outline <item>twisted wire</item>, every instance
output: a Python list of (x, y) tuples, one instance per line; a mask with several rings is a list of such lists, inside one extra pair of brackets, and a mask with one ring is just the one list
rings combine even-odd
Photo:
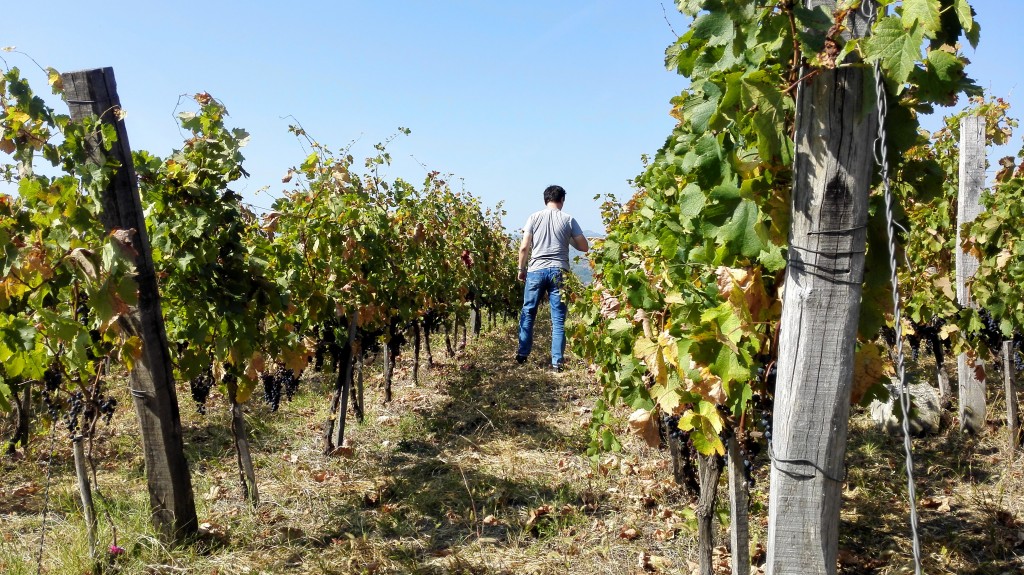
[[(900, 400), (902, 411), (902, 427), (904, 438), (905, 464), (907, 479), (915, 575), (921, 575), (922, 571), (915, 484), (914, 480), (912, 447), (909, 417), (911, 405), (911, 396), (905, 373), (901, 318), (901, 311), (897, 271), (895, 230), (893, 198), (890, 186), (887, 141), (885, 123), (887, 112), (887, 102), (884, 82), (880, 62), (876, 61), (874, 65), (874, 75), (878, 113), (878, 129), (875, 150), (875, 159), (880, 168), (885, 204), (893, 306), (896, 353), (896, 373), (900, 383)], [(877, 14), (873, 1), (864, 2), (865, 13), (872, 25)]]

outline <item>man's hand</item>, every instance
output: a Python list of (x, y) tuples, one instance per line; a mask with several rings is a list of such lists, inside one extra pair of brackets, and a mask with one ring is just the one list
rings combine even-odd
[(526, 280), (526, 271), (522, 270), (521, 269), (518, 273), (518, 278), (521, 282)]

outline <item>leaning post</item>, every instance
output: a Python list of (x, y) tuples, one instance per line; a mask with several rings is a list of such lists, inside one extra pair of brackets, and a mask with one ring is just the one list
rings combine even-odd
[(107, 67), (61, 74), (65, 96), (73, 121), (95, 115), (116, 129), (117, 141), (108, 152), (97, 135), (86, 142), (90, 159), (101, 165), (112, 159), (121, 165), (102, 194), (102, 220), (107, 230), (134, 230), (130, 242), (137, 253), (135, 260), (138, 303), (121, 320), (123, 328), (129, 333), (139, 336), (142, 342), (142, 356), (134, 364), (130, 374), (130, 391), (140, 424), (148, 489), (150, 496), (151, 520), (164, 537), (180, 541), (197, 531), (197, 519), (190, 474), (184, 452), (179, 410), (153, 261), (133, 162), (112, 68)]

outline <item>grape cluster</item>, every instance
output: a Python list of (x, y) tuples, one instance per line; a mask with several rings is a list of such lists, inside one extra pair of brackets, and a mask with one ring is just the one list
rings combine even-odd
[(196, 407), (198, 414), (206, 415), (206, 402), (210, 392), (214, 384), (212, 369), (208, 368), (205, 372), (190, 380), (190, 388), (192, 397), (198, 407)]
[(299, 380), (295, 375), (293, 370), (284, 368), (280, 365), (276, 371), (263, 373), (261, 376), (261, 381), (263, 385), (264, 393), (263, 397), (266, 404), (270, 406), (272, 412), (277, 412), (283, 394), (290, 402), (297, 389)]
[(761, 450), (761, 445), (757, 439), (747, 433), (738, 444), (738, 454), (741, 459), (744, 472), (745, 479), (751, 488), (755, 486), (755, 480), (753, 476), (753, 470), (757, 461), (756, 459)]
[(299, 383), (299, 379), (292, 369), (278, 369), (278, 376), (284, 388), (285, 394), (288, 401), (291, 401), (297, 390)]
[(985, 309), (979, 309), (979, 315), (982, 321), (983, 326), (979, 334), (980, 337), (987, 347), (994, 353), (998, 353), (1005, 338), (997, 320)]
[(271, 407), (271, 411), (275, 413), (278, 409), (282, 395), (282, 385), (277, 373), (266, 372), (261, 375), (261, 380), (263, 384), (263, 388), (264, 392), (263, 396), (265, 403)]
[(112, 397), (105, 397), (101, 395), (97, 397), (96, 402), (98, 405), (98, 411), (105, 424), (110, 424), (112, 418), (118, 402), (116, 398)]
[(81, 427), (82, 414), (85, 410), (85, 399), (81, 391), (75, 391), (69, 395), (69, 405), (64, 415), (63, 420), (67, 428), (69, 433), (72, 437), (76, 436)]
[(664, 428), (667, 430), (668, 437), (676, 440), (685, 445), (689, 439), (689, 432), (681, 430), (678, 426), (678, 424), (680, 417), (677, 415), (662, 414)]
[(44, 386), (41, 394), (43, 402), (51, 419), (55, 421), (63, 406), (57, 394), (63, 379), (63, 375), (61, 371), (51, 367), (46, 370), (43, 375), (43, 382)]
[(77, 320), (84, 326), (88, 327), (90, 322), (89, 315), (89, 309), (85, 302), (85, 299), (79, 301), (78, 305), (75, 311)]
[(662, 428), (667, 432), (669, 444), (674, 444), (673, 457), (674, 473), (677, 483), (681, 483), (692, 493), (699, 493), (699, 476), (696, 464), (697, 458), (697, 452), (690, 440), (690, 432), (681, 430), (678, 425), (679, 415), (662, 414)]

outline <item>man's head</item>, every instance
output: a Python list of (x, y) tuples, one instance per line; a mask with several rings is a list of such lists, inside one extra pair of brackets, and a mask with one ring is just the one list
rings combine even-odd
[(544, 199), (545, 205), (552, 202), (559, 203), (559, 204), (564, 203), (566, 192), (560, 185), (550, 185), (544, 191)]

